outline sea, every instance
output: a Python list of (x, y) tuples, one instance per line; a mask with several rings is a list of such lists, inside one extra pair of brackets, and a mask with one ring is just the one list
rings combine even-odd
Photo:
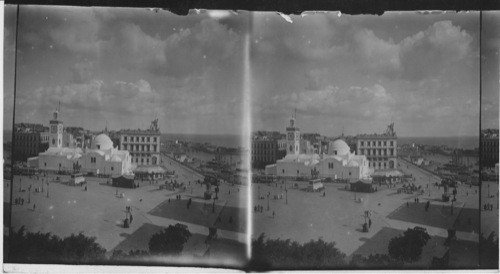
[[(479, 136), (458, 136), (456, 137), (398, 137), (398, 144), (402, 145), (405, 144), (414, 144), (412, 143), (427, 145), (434, 145), (438, 146), (445, 145), (452, 148), (471, 149), (479, 148)], [(241, 135), (235, 134), (222, 134), (218, 135), (198, 134), (162, 134), (162, 139), (167, 140), (179, 140), (200, 143), (210, 143), (216, 146), (219, 146), (231, 148), (236, 148), (243, 147)], [(12, 140), (12, 130), (4, 130), (3, 133), (4, 143)]]
[(472, 149), (479, 148), (479, 136), (461, 136), (459, 137), (398, 137), (398, 145), (408, 144), (412, 144), (433, 145), (438, 146), (445, 145), (451, 148), (466, 149)]
[(209, 143), (216, 146), (231, 148), (235, 148), (244, 147), (242, 143), (242, 136), (234, 134), (215, 135), (199, 134), (162, 134), (162, 140), (170, 140), (174, 141), (176, 140), (183, 141), (187, 141), (195, 143)]

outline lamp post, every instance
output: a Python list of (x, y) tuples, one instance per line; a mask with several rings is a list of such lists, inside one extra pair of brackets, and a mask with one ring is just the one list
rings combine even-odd
[(268, 194), (267, 197), (268, 198), (267, 201), (267, 211), (271, 210), (270, 209), (269, 200), (270, 194)]

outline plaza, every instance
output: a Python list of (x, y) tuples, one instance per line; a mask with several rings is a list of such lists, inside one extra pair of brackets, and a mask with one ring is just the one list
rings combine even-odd
[[(85, 186), (71, 186), (60, 183), (68, 179), (61, 175), (35, 176), (14, 176), (14, 182), (4, 181), (4, 201), (8, 201), (11, 186), (13, 189), (13, 199), (20, 198), (24, 199), (24, 204), (12, 206), (12, 229), (16, 230), (23, 226), (30, 232), (49, 232), (60, 237), (64, 237), (81, 232), (86, 236), (96, 237), (96, 242), (106, 249), (109, 255), (117, 248), (127, 252), (131, 250), (147, 250), (149, 239), (153, 234), (161, 229), (177, 223), (185, 224), (194, 236), (187, 242), (182, 257), (191, 259), (203, 256), (210, 249), (211, 263), (221, 259), (223, 264), (239, 265), (246, 259), (244, 243), (246, 239), (245, 233), (246, 217), (241, 215), (245, 208), (246, 187), (241, 185), (220, 184), (219, 199), (215, 201), (215, 211), (212, 213), (213, 200), (203, 200), (203, 193), (206, 189), (204, 184), (196, 184), (197, 180), (204, 181), (202, 176), (171, 159), (162, 156), (167, 170), (175, 171), (177, 183), (184, 183), (186, 190), (160, 190), (160, 182), (142, 181), (136, 180), (140, 187), (135, 189), (116, 188), (107, 183), (108, 179), (87, 177)], [(208, 246), (203, 242), (211, 225), (217, 227), (218, 238)], [(129, 228), (123, 228), (123, 221), (127, 216), (126, 207), (130, 207), (133, 220)], [(193, 204), (189, 210), (185, 206), (190, 198)], [(225, 252), (230, 253), (221, 258), (216, 258)], [(220, 223), (214, 224), (218, 217), (222, 219)], [(181, 195), (181, 200), (176, 200), (176, 195)], [(228, 225), (229, 216), (234, 220)], [(168, 208), (170, 198), (172, 209)], [(202, 211), (203, 206), (208, 210)], [(34, 192), (37, 187), (40, 191)]]
[[(346, 190), (346, 186), (341, 183), (324, 183), (325, 190), (320, 192), (305, 192), (309, 182), (283, 181), (278, 179), (277, 183), (252, 185), (253, 206), (263, 206), (263, 212), (254, 213), (253, 239), (263, 233), (269, 238), (289, 239), (302, 243), (321, 238), (327, 242), (334, 241), (338, 249), (349, 257), (355, 254), (387, 254), (388, 241), (409, 228), (420, 226), (425, 228), (432, 237), (446, 238), (448, 234), (447, 229), (455, 228), (458, 241), (477, 245), (478, 237), (478, 209), (479, 198), (478, 187), (461, 185), (457, 189), (457, 201), (453, 203), (453, 214), (450, 202), (442, 202), (441, 197), (444, 188), (439, 188), (433, 183), (440, 182), (439, 178), (401, 159), (399, 169), (407, 174), (411, 174), (416, 179), (412, 183), (424, 190), (423, 194), (412, 194), (398, 193), (397, 189), (377, 185), (378, 192), (370, 193), (357, 193)], [(368, 221), (365, 217), (365, 211), (370, 211), (372, 224), (368, 232), (363, 232), (362, 225)], [(428, 200), (431, 208), (426, 212), (424, 208)], [(464, 256), (468, 253), (464, 251), (453, 256)], [(389, 235), (379, 237), (378, 232), (387, 234), (389, 230)], [(279, 197), (283, 193), (283, 199), (274, 199), (275, 194)], [(419, 198), (419, 203), (415, 203), (415, 198)]]
[[(481, 184), (482, 187), (481, 192), (481, 203), (480, 207), (481, 211), (481, 230), (484, 237), (488, 237), (493, 231), (498, 239), (499, 227), (498, 221), (499, 219), (499, 214), (498, 201), (499, 197), (498, 193), (499, 187), (498, 181), (483, 181)], [(484, 209), (484, 204), (488, 204), (492, 205), (491, 210)]]

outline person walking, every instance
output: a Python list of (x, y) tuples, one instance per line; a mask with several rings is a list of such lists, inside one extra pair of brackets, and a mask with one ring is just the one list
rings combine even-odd
[(369, 218), (369, 228), (370, 228), (372, 223), (371, 218)]
[(273, 218), (275, 218), (275, 211), (273, 211)]
[(133, 217), (131, 213), (130, 215), (130, 225), (132, 223), (133, 219)]
[(33, 204), (33, 211), (37, 210), (36, 209), (36, 204)]

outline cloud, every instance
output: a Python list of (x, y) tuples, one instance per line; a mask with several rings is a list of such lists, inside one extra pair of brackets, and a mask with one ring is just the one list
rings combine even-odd
[(121, 27), (115, 40), (106, 49), (111, 52), (118, 49), (117, 53), (123, 56), (127, 56), (126, 61), (129, 65), (139, 68), (148, 68), (161, 66), (165, 65), (166, 59), (166, 41), (161, 40), (159, 36), (154, 37), (147, 34), (136, 24), (126, 24)]
[(337, 87), (329, 86), (320, 90), (309, 90), (297, 93), (282, 95), (277, 95), (270, 99), (265, 111), (271, 112), (278, 107), (281, 109), (291, 109), (296, 108), (301, 114), (315, 116), (315, 115), (326, 116), (339, 116), (358, 119), (368, 118), (373, 119), (379, 118), (384, 119), (390, 118), (394, 101), (392, 97), (383, 86), (376, 84), (374, 86), (368, 87), (358, 87), (354, 86), (344, 89)]
[[(104, 81), (93, 79), (87, 83), (81, 84), (71, 84), (59, 86), (40, 88), (29, 94), (25, 93), (21, 94), (17, 100), (19, 105), (20, 120), (39, 120), (34, 117), (46, 117), (60, 102), (65, 113), (69, 116), (69, 123), (76, 121), (82, 122), (81, 117), (88, 115), (93, 118), (101, 116), (96, 120), (101, 120), (110, 115), (121, 117), (153, 117), (162, 112), (161, 98), (158, 92), (152, 88), (148, 81), (142, 80), (135, 82), (130, 82), (116, 81), (112, 83), (105, 83)], [(86, 122), (96, 121), (95, 119), (85, 118)]]
[(374, 71), (389, 76), (395, 76), (400, 69), (399, 46), (390, 40), (386, 41), (376, 36), (373, 31), (363, 28), (353, 31), (352, 42), (353, 47), (351, 49), (353, 55), (361, 60), (360, 69), (366, 71)]
[(74, 65), (71, 69), (72, 75), (72, 83), (81, 84), (87, 83), (92, 79), (94, 71), (94, 67), (93, 62), (79, 62)]
[(402, 71), (401, 72), (403, 78), (411, 80), (417, 80), (439, 73), (454, 63), (462, 59), (470, 53), (471, 49), (472, 37), (465, 31), (460, 29), (460, 27), (452, 25), (451, 21), (441, 21), (435, 23), (425, 31), (416, 34), (403, 40), (400, 44), (400, 59)]

